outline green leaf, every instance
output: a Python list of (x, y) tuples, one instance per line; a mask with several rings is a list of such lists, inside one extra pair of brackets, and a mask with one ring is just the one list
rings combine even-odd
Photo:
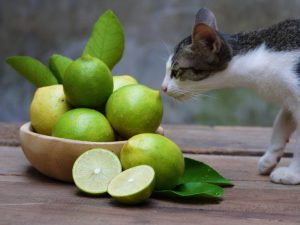
[(162, 196), (171, 197), (178, 197), (189, 198), (194, 197), (201, 198), (199, 197), (206, 198), (220, 198), (222, 197), (224, 192), (223, 188), (220, 187), (215, 185), (202, 182), (187, 182), (189, 183), (180, 184), (176, 186), (173, 190), (166, 190), (156, 191), (154, 192)]
[(61, 55), (55, 54), (53, 54), (49, 59), (49, 67), (50, 69), (53, 73), (60, 84), (64, 83), (63, 82), (63, 77), (64, 73), (67, 68), (73, 61), (69, 58)]
[(98, 58), (105, 62), (110, 69), (114, 67), (122, 57), (124, 49), (124, 31), (121, 24), (118, 19), (112, 11), (108, 10), (98, 19), (94, 26), (90, 37), (88, 41), (84, 50), (83, 54), (88, 54)]
[(46, 66), (36, 59), (28, 56), (13, 56), (6, 59), (6, 63), (7, 63), (13, 67), (16, 71), (33, 84), (37, 87), (40, 87), (53, 85), (58, 83), (56, 78), (55, 77), (52, 73)]
[(184, 174), (180, 178), (178, 184), (182, 184), (192, 182), (203, 182), (217, 185), (222, 186), (232, 186), (234, 185), (230, 181), (219, 174), (219, 173), (209, 166), (202, 162), (197, 161), (189, 158), (185, 158), (185, 169)]

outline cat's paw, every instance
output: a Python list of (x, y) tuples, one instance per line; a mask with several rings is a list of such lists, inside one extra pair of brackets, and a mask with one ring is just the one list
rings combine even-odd
[(286, 184), (294, 185), (295, 184), (299, 184), (300, 182), (300, 175), (299, 171), (292, 170), (290, 167), (280, 167), (273, 171), (270, 176), (271, 177), (271, 181), (275, 183)]
[(276, 166), (280, 159), (281, 158), (277, 156), (279, 155), (273, 154), (271, 154), (267, 152), (259, 159), (257, 167), (258, 167), (259, 174), (264, 175), (269, 175)]

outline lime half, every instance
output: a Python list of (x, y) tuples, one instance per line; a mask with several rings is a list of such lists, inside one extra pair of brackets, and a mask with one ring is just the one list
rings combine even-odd
[(73, 166), (72, 175), (73, 175), (73, 179), (77, 187), (82, 191), (89, 194), (99, 194), (106, 193), (108, 185), (112, 179), (122, 171), (121, 165), (119, 160), (117, 156), (112, 152), (108, 150), (97, 148), (86, 151), (78, 157)]
[(152, 167), (145, 165), (141, 165), (139, 166), (133, 167), (124, 171), (118, 175), (114, 178), (113, 178), (108, 187), (108, 193), (119, 202), (127, 204), (136, 204), (144, 201), (149, 198), (154, 188), (155, 182), (155, 173)]

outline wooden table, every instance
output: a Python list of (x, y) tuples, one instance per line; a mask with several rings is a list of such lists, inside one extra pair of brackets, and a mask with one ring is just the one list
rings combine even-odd
[[(31, 166), (24, 156), (19, 144), (18, 135), (18, 125), (0, 123), (0, 225), (9, 225), (76, 224), (116, 224), (120, 225), (131, 224), (201, 224), (205, 225), (212, 224), (218, 225), (223, 224), (237, 225), (248, 224), (255, 225), (300, 224), (300, 186), (289, 186), (274, 184), (270, 182), (268, 177), (258, 175), (256, 168), (258, 158), (262, 153), (269, 142), (270, 128), (217, 127), (164, 125), (166, 136), (170, 137), (181, 146), (186, 156), (205, 162), (217, 169), (220, 173), (234, 182), (235, 186), (225, 190), (224, 198), (219, 202), (181, 201), (152, 198), (145, 204), (138, 206), (124, 206), (117, 203), (112, 199), (106, 196), (102, 197), (90, 197), (80, 194), (75, 186), (50, 179), (40, 174)], [(290, 160), (291, 152), (289, 150), (280, 164), (285, 166)]]

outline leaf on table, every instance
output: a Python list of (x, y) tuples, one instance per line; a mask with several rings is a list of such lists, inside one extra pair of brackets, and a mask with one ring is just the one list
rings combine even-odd
[(62, 55), (57, 54), (53, 54), (49, 59), (49, 67), (50, 69), (53, 73), (60, 84), (64, 83), (63, 82), (63, 77), (64, 73), (67, 68), (73, 61), (73, 60), (69, 58)]
[(166, 190), (156, 191), (154, 192), (162, 196), (169, 197), (177, 197), (190, 198), (194, 197), (201, 198), (199, 197), (206, 198), (220, 198), (222, 197), (224, 192), (223, 188), (215, 185), (203, 182), (190, 182), (186, 183), (177, 185), (174, 189), (170, 190)]
[(185, 167), (184, 174), (180, 178), (178, 184), (182, 184), (192, 182), (203, 182), (217, 185), (222, 186), (233, 186), (233, 185), (230, 180), (226, 179), (215, 170), (209, 166), (202, 162), (188, 158), (185, 158)]
[(111, 69), (117, 64), (122, 57), (124, 49), (124, 42), (125, 38), (124, 35), (124, 31), (120, 22), (114, 13), (110, 10), (108, 10), (98, 19), (94, 26), (90, 37), (88, 41), (84, 50), (83, 54), (89, 54), (100, 59), (105, 62), (107, 66)]
[(16, 71), (33, 84), (37, 87), (40, 87), (53, 85), (58, 83), (57, 79), (55, 77), (52, 73), (49, 68), (36, 59), (28, 56), (13, 56), (8, 58), (7, 57), (6, 62), (13, 67)]

